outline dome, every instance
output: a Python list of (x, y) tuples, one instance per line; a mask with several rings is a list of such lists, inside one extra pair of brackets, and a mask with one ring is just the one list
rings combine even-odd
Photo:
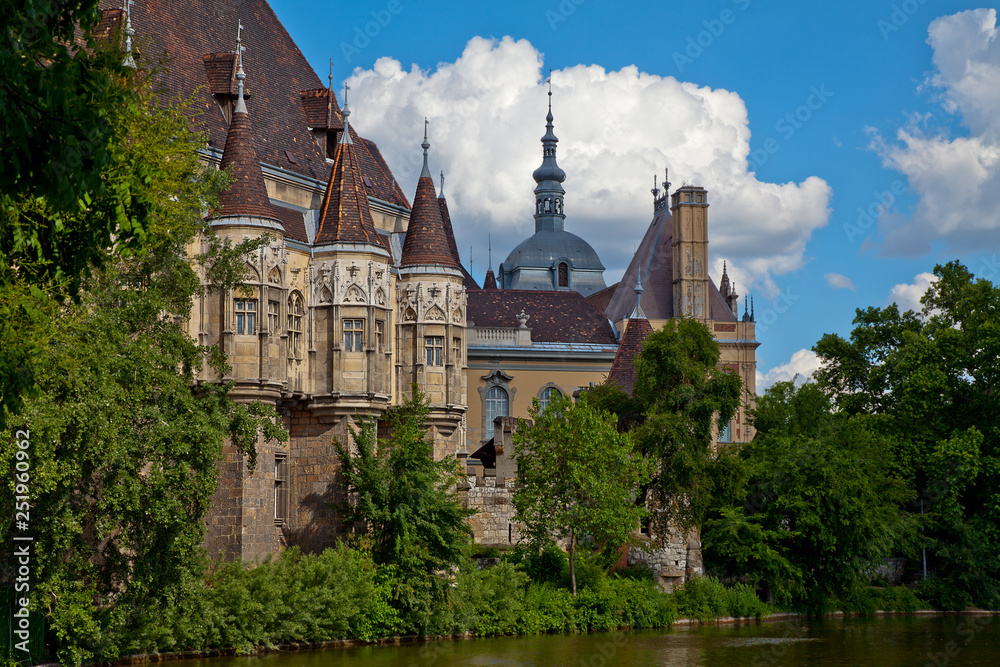
[(603, 271), (604, 268), (595, 250), (584, 239), (563, 230), (544, 230), (537, 232), (517, 246), (508, 256), (504, 264), (506, 271), (512, 271), (522, 268), (550, 268), (557, 259), (569, 259), (575, 270), (592, 270)]

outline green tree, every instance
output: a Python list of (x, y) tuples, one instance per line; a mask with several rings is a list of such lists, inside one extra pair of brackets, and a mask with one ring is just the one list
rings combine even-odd
[(664, 538), (674, 526), (699, 526), (714, 497), (733, 485), (726, 456), (715, 451), (713, 437), (718, 424), (731, 419), (742, 399), (742, 383), (736, 374), (719, 368), (720, 349), (706, 327), (695, 320), (681, 318), (668, 321), (662, 329), (648, 336), (636, 361), (637, 379), (631, 396), (609, 382), (591, 391), (596, 405), (617, 414), (619, 428), (631, 434), (639, 452), (656, 466), (654, 476), (642, 489), (636, 501), (656, 509), (651, 513), (653, 533)]
[(824, 361), (816, 379), (842, 412), (864, 420), (871, 429), (887, 439), (901, 476), (919, 498), (907, 508), (914, 514), (923, 513), (923, 534), (930, 568), (953, 594), (948, 605), (962, 606), (971, 601), (994, 607), (1000, 606), (1000, 565), (993, 546), (1000, 540), (1000, 399), (1000, 289), (985, 279), (976, 279), (962, 264), (955, 262), (935, 267), (936, 280), (922, 300), (924, 311), (900, 313), (895, 304), (882, 308), (858, 309), (849, 340), (834, 334), (825, 335), (814, 348)]
[[(101, 267), (84, 277), (77, 302), (59, 300), (54, 290), (45, 295), (15, 270), (8, 285), (50, 306), (40, 316), (44, 340), (34, 338), (32, 366), (35, 389), (0, 432), (0, 469), (6, 489), (0, 496), (0, 531), (6, 544), (13, 544), (16, 488), (14, 474), (20, 431), (28, 433), (30, 465), (30, 534), (34, 536), (31, 601), (35, 609), (45, 612), (57, 643), (59, 660), (70, 664), (115, 657), (125, 638), (136, 631), (141, 612), (174, 592), (180, 582), (202, 573), (203, 519), (216, 486), (216, 465), (225, 437), (246, 453), (252, 467), (258, 437), (286, 439), (274, 410), (257, 404), (238, 404), (228, 397), (229, 384), (198, 381), (204, 366), (222, 378), (226, 361), (217, 347), (200, 347), (181, 325), (201, 284), (193, 261), (186, 257), (187, 244), (198, 235), (211, 233), (203, 219), (225, 177), (200, 165), (197, 150), (204, 138), (190, 131), (190, 119), (183, 104), (165, 105), (154, 97), (148, 75), (139, 71), (131, 103), (115, 112), (115, 168), (129, 172), (130, 199), (144, 203), (145, 238), (141, 253), (108, 246)], [(239, 273), (232, 269), (253, 243), (230, 248), (217, 243), (211, 257), (201, 259), (221, 288), (235, 288)], [(6, 568), (0, 578), (10, 582), (12, 573)]]
[(591, 406), (585, 396), (576, 404), (564, 396), (552, 397), (544, 410), (535, 399), (529, 412), (533, 423), (521, 421), (514, 433), (514, 457), (518, 471), (514, 502), (518, 515), (536, 544), (544, 544), (553, 539), (568, 539), (569, 559), (572, 595), (576, 595), (576, 548), (581, 537), (586, 536), (606, 548), (615, 549), (628, 542), (632, 532), (638, 529), (646, 511), (634, 503), (635, 493), (651, 478), (652, 466), (635, 451), (630, 436), (617, 431), (614, 415)]
[(344, 521), (359, 523), (370, 542), (376, 564), (393, 566), (397, 574), (395, 598), (416, 631), (425, 632), (431, 623), (430, 608), (446, 596), (448, 586), (442, 572), (459, 565), (471, 542), (471, 532), (466, 519), (475, 512), (465, 508), (454, 488), (459, 479), (458, 463), (453, 460), (434, 461), (433, 444), (428, 437), (426, 424), (429, 408), (424, 396), (414, 384), (411, 398), (402, 406), (389, 412), (385, 419), (391, 434), (388, 440), (377, 440), (377, 424), (372, 420), (361, 420), (358, 428), (351, 428), (354, 449), (335, 441), (349, 500), (338, 507)]
[(791, 381), (774, 385), (759, 400), (753, 419), (759, 435), (738, 452), (744, 478), (734, 502), (720, 502), (707, 519), (703, 536), (707, 564), (722, 569), (728, 576), (749, 576), (753, 582), (767, 586), (781, 602), (812, 613), (824, 612), (834, 597), (846, 597), (913, 531), (899, 508), (911, 496), (904, 483), (896, 476), (887, 440), (869, 430), (863, 422), (832, 413), (830, 401), (816, 385), (808, 383), (797, 389)]

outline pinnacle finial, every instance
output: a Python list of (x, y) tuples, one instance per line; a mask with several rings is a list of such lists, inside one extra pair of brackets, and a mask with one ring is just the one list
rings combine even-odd
[(240, 19), (238, 22), (238, 31), (236, 52), (237, 66), (236, 78), (238, 83), (238, 97), (236, 105), (234, 109), (234, 113), (247, 113), (247, 110), (244, 99), (244, 81), (246, 77), (243, 67), (243, 60), (242, 55), (246, 48), (242, 46), (241, 34), (243, 27)]
[(492, 269), (492, 257), (491, 238), (491, 234), (488, 233), (488, 271)]
[(328, 90), (332, 90), (333, 72), (334, 63), (332, 57), (329, 60), (328, 88)]
[(750, 313), (750, 317), (751, 321), (755, 321), (755, 316), (753, 298), (751, 294), (750, 301), (751, 306)]
[(135, 32), (131, 24), (131, 6), (134, 4), (132, 0), (123, 0), (123, 9), (125, 17), (125, 27), (124, 31), (125, 37), (125, 57), (123, 61), (123, 66), (135, 69), (136, 65), (132, 52), (133, 38)]
[(546, 81), (548, 84), (548, 111), (546, 119), (550, 127), (554, 119), (552, 112), (552, 78), (551, 73), (552, 71), (550, 67), (549, 72), (549, 76)]
[(348, 102), (348, 91), (350, 90), (350, 86), (345, 83), (344, 86), (344, 103), (342, 111), (342, 114), (344, 122), (344, 129), (339, 143), (344, 144), (349, 144), (353, 143), (350, 132), (349, 121), (349, 117), (351, 113)]
[(442, 169), (440, 172), (440, 192), (439, 197), (444, 199), (444, 191), (445, 175)]
[(427, 118), (425, 116), (424, 121), (425, 127), (423, 141), (421, 144), (423, 151), (423, 165), (420, 178), (426, 177), (430, 178), (431, 176), (429, 169), (428, 158), (428, 150), (430, 146), (427, 136), (429, 123)]
[(645, 315), (641, 308), (641, 298), (644, 290), (642, 285), (641, 276), (641, 269), (634, 290), (636, 297), (636, 304), (634, 309), (630, 316), (630, 319), (645, 319)]

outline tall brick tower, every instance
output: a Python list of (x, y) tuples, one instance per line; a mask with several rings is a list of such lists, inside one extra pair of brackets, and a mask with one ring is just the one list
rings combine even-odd
[(711, 283), (708, 273), (707, 258), (708, 235), (707, 222), (707, 192), (703, 187), (684, 185), (673, 194), (671, 200), (674, 304), (675, 314), (705, 320), (710, 319), (709, 302)]
[(413, 202), (413, 207), (400, 261), (398, 286), (396, 380), (398, 394), (403, 400), (411, 395), (411, 384), (416, 383), (426, 395), (431, 405), (430, 426), (433, 430), (436, 459), (454, 455), (463, 447), (461, 426), (467, 407), (466, 366), (466, 311), (467, 299), (464, 283), (465, 277), (455, 250), (455, 243), (443, 221), (437, 195), (428, 164), (427, 120), (423, 142), (423, 165)]

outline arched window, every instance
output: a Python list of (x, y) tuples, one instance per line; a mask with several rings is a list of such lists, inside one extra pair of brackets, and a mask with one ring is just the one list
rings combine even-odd
[(561, 396), (561, 392), (554, 387), (550, 387), (543, 389), (539, 396), (539, 400), (541, 411), (544, 412), (548, 405), (550, 399), (554, 397)]
[(287, 319), (288, 341), (288, 355), (291, 357), (299, 357), (300, 347), (303, 328), (302, 322), (304, 313), (302, 302), (302, 298), (297, 293), (293, 293), (289, 298), (288, 302)]
[(558, 265), (558, 287), (568, 287), (568, 267), (567, 263), (563, 262)]
[(494, 437), (494, 418), (501, 416), (508, 416), (508, 393), (501, 387), (492, 387), (487, 391), (485, 402), (485, 408), (486, 420), (484, 432), (484, 439), (488, 440)]

